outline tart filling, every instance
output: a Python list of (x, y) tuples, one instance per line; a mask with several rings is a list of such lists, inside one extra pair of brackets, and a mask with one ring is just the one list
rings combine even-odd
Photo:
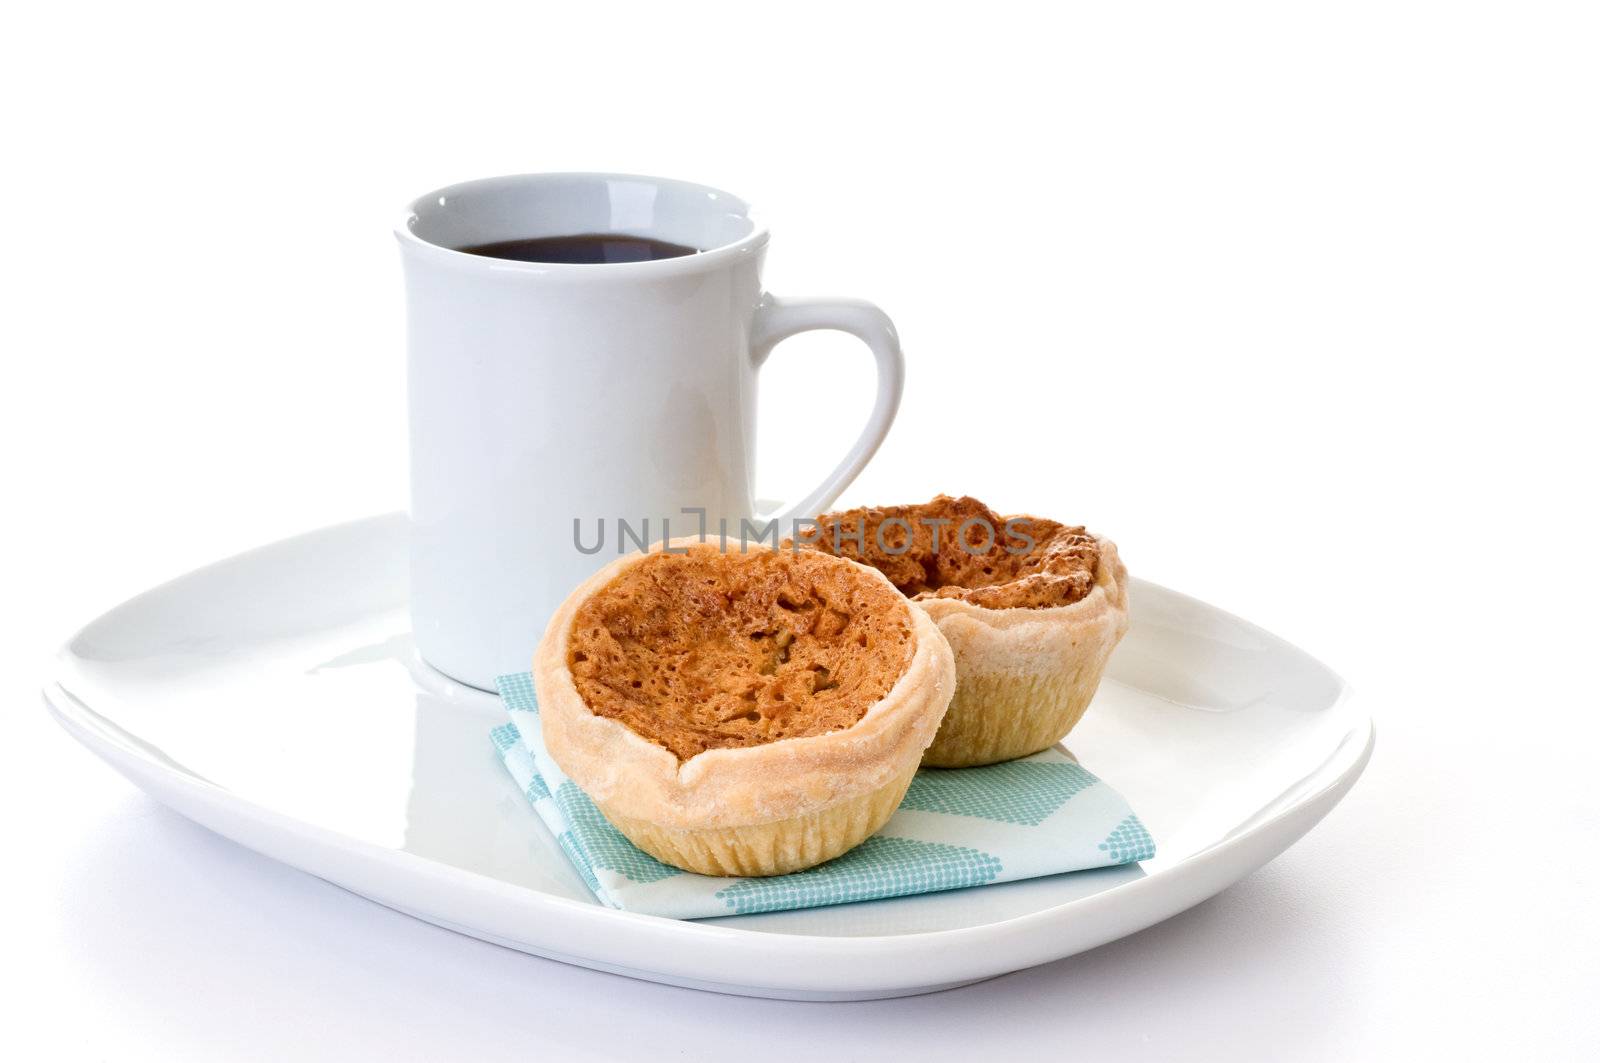
[(1032, 516), (1002, 517), (974, 498), (939, 495), (926, 504), (862, 508), (823, 515), (810, 533), (800, 538), (799, 545), (865, 563), (884, 573), (901, 593), (914, 599), (959, 599), (991, 609), (1020, 608), (1034, 609), (1070, 605), (1087, 597), (1095, 586), (1101, 546), (1086, 529)]
[(816, 554), (781, 551), (725, 554), (711, 545), (695, 545), (683, 553), (655, 552), (622, 571), (576, 610), (565, 656), (578, 694), (595, 715), (614, 719), (684, 762), (711, 749), (744, 748), (847, 729), (887, 695), (907, 669), (912, 655), (912, 617), (904, 601), (886, 583), (855, 567), (830, 562)]

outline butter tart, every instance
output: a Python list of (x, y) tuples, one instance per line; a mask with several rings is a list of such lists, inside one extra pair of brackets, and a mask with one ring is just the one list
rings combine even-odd
[(534, 676), (545, 746), (558, 765), (627, 839), (659, 860), (690, 871), (717, 876), (773, 876), (809, 867), (842, 854), (876, 831), (897, 808), (956, 688), (952, 650), (927, 613), (911, 606), (880, 571), (824, 553), (679, 541), (616, 560), (573, 591), (555, 613), (536, 652)]
[(932, 767), (967, 767), (994, 763), (1033, 754), (1060, 741), (1082, 718), (1098, 686), (1109, 657), (1128, 628), (1127, 575), (1114, 544), (1079, 527), (1031, 516), (1001, 517), (972, 497), (939, 496), (926, 504), (849, 510), (823, 515), (797, 545), (875, 566), (942, 630), (955, 655), (958, 679), (956, 693), (922, 764)]

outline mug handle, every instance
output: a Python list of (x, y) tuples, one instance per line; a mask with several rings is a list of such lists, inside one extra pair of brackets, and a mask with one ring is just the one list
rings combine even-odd
[(766, 294), (757, 310), (751, 333), (751, 359), (758, 370), (779, 342), (806, 330), (838, 330), (855, 336), (866, 344), (875, 359), (877, 371), (877, 394), (869, 419), (848, 453), (814, 491), (762, 522), (778, 521), (780, 534), (791, 519), (815, 517), (828, 508), (863, 469), (885, 439), (899, 406), (904, 384), (904, 362), (897, 333), (890, 318), (879, 308), (864, 300), (837, 298), (780, 298)]

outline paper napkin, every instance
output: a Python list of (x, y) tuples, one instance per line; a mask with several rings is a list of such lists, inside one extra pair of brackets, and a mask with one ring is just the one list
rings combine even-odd
[(511, 722), (494, 729), (490, 737), (506, 768), (601, 904), (628, 911), (688, 919), (812, 907), (971, 887), (1146, 860), (1155, 854), (1151, 836), (1120, 794), (1057, 748), (1004, 764), (968, 769), (926, 769), (918, 772), (896, 813), (875, 835), (839, 858), (801, 872), (765, 878), (715, 878), (681, 871), (642, 852), (607, 822), (589, 798), (560, 771), (543, 747), (531, 674), (519, 672), (496, 680)]

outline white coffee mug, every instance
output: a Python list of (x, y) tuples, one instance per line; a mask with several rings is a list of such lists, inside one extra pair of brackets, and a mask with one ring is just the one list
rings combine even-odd
[[(893, 324), (868, 302), (839, 299), (779, 299), (764, 293), (759, 275), (769, 234), (740, 199), (715, 189), (674, 180), (610, 174), (540, 174), (485, 179), (445, 188), (416, 199), (398, 233), (404, 264), (408, 307), (412, 549), (411, 614), (422, 659), (444, 674), (476, 687), (491, 688), (497, 675), (527, 670), (549, 615), (577, 583), (640, 539), (695, 534), (703, 527), (757, 516), (752, 490), (758, 369), (776, 343), (803, 330), (836, 328), (863, 339), (877, 362), (877, 397), (868, 422), (833, 471), (813, 492), (764, 520), (812, 516), (828, 507), (861, 470), (887, 434), (902, 392), (903, 361)], [(458, 250), (501, 241), (578, 234), (629, 234), (697, 248), (698, 254), (649, 261), (597, 264), (553, 264), (500, 259)]]

